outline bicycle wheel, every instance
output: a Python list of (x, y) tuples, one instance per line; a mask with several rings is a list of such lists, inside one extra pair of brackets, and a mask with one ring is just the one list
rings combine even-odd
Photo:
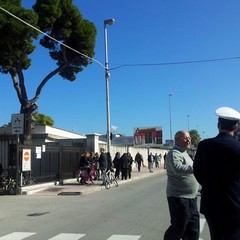
[(90, 172), (89, 176), (88, 177), (89, 179), (92, 183), (93, 185), (95, 181), (95, 177), (94, 172)]
[(99, 180), (98, 174), (97, 170), (93, 170), (95, 171), (92, 171), (91, 176), (93, 182), (94, 180), (94, 182)]
[(112, 184), (116, 187), (118, 187), (118, 182), (115, 178), (113, 179), (112, 180)]
[(110, 179), (107, 177), (105, 177), (105, 179), (104, 184), (106, 189), (109, 189), (110, 187)]

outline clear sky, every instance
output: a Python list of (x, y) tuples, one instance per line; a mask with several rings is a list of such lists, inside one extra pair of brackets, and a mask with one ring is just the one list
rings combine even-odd
[[(202, 62), (196, 63), (157, 65), (163, 63), (175, 63), (240, 57), (240, 1), (236, 0), (200, 0), (196, 1), (188, 0), (175, 1), (163, 0), (73, 0), (74, 4), (78, 7), (83, 16), (94, 23), (98, 31), (94, 58), (104, 64), (105, 60), (104, 49), (104, 19), (114, 18), (116, 21), (114, 25), (108, 27), (109, 68), (113, 68), (127, 64), (157, 64), (150, 66), (133, 66), (123, 67), (111, 70), (110, 89), (110, 102), (111, 124), (118, 127), (117, 133), (132, 135), (134, 127), (163, 126), (163, 140), (170, 138), (169, 99), (171, 104), (172, 130), (173, 134), (180, 129), (188, 130), (188, 118), (190, 129), (197, 129), (202, 138), (211, 137), (217, 134), (217, 118), (215, 114), (216, 107), (227, 106), (240, 110), (239, 100), (240, 84), (240, 59)], [(45, 86), (37, 103), (39, 107), (39, 112), (52, 117), (55, 121), (55, 127), (75, 131), (82, 134), (89, 133), (106, 133), (106, 100), (104, 68), (97, 63), (93, 63), (77, 76), (77, 80), (73, 82), (62, 80), (60, 76), (56, 76)], [(50, 71), (56, 68), (55, 62), (51, 60), (46, 50), (40, 47), (32, 56), (32, 66), (24, 73), (26, 80), (29, 98), (33, 97), (39, 83)], [(9, 75), (0, 75), (0, 125), (8, 123), (12, 113), (19, 113), (20, 106)], [(35, 1), (31, 0), (22, 0), (23, 5), (30, 8)], [(170, 98), (168, 93), (174, 93)]]

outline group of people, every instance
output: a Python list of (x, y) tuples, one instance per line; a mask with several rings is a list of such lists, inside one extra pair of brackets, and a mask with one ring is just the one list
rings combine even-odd
[(121, 178), (122, 180), (131, 179), (131, 176), (133, 159), (130, 153), (128, 152), (121, 155), (119, 151), (116, 153), (114, 158), (112, 159), (111, 155), (109, 152), (105, 152), (105, 148), (101, 148), (100, 150), (100, 154), (96, 153), (94, 154), (90, 152), (86, 152), (81, 155), (79, 163), (79, 169), (85, 168), (88, 169), (88, 174), (90, 171), (90, 167), (94, 164), (95, 164), (95, 168), (99, 171), (99, 175), (103, 175), (105, 173), (109, 170), (115, 169), (115, 178), (120, 179), (120, 175), (121, 173)]
[(161, 165), (162, 156), (160, 153), (159, 156), (156, 152), (154, 156), (151, 151), (150, 154), (148, 156), (148, 166), (149, 172), (153, 173), (151, 172), (153, 172), (153, 167), (155, 162), (155, 167), (158, 168), (159, 168), (159, 165)]
[(204, 140), (199, 143), (197, 149), (194, 159), (189, 156), (187, 151), (191, 145), (191, 138), (188, 132), (183, 130), (179, 131), (175, 134), (175, 144), (172, 150), (167, 154), (165, 163), (168, 178), (166, 191), (171, 221), (171, 225), (166, 231), (164, 235), (164, 240), (198, 240), (200, 232), (200, 216), (197, 204), (197, 195), (200, 188), (201, 191), (200, 211), (205, 217), (208, 224), (211, 237), (211, 240), (240, 240), (240, 142), (234, 138), (234, 133), (238, 130), (240, 117), (240, 113), (233, 109), (227, 107), (223, 107), (216, 110), (218, 117), (218, 128), (219, 132), (216, 137)]
[[(79, 165), (79, 169), (83, 168), (87, 168), (90, 173), (90, 166), (92, 166), (92, 164), (95, 164), (96, 168), (99, 172), (99, 175), (101, 175), (109, 170), (113, 169), (114, 167), (115, 171), (115, 178), (124, 180), (131, 179), (132, 174), (132, 166), (133, 162), (135, 162), (137, 166), (139, 172), (141, 171), (141, 167), (145, 167), (143, 156), (138, 151), (133, 160), (133, 158), (129, 152), (121, 154), (120, 152), (116, 152), (116, 153), (113, 159), (112, 158), (110, 153), (105, 151), (104, 147), (100, 149), (100, 155), (97, 151), (95, 154), (91, 152), (86, 152), (82, 154), (80, 160)], [(154, 156), (151, 152), (150, 153), (147, 160), (148, 162), (148, 166), (149, 172), (153, 172), (153, 168), (154, 164), (157, 169), (161, 165), (162, 157), (161, 153), (158, 155), (156, 152)]]

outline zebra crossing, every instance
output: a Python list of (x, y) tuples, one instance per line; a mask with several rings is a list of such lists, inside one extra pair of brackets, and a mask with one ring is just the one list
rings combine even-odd
[[(35, 232), (12, 232), (12, 233), (2, 236), (0, 236), (0, 240), (23, 240), (27, 238), (38, 234)], [(78, 240), (84, 237), (84, 236), (88, 236), (86, 234), (74, 233), (61, 233), (48, 239), (49, 240)], [(141, 235), (113, 235), (106, 239), (107, 240), (139, 240), (141, 237)], [(201, 218), (200, 221), (200, 234), (203, 230), (204, 226), (206, 222), (206, 220)], [(199, 238), (199, 240), (204, 240), (203, 238)]]
[[(2, 236), (0, 236), (0, 240), (22, 240), (27, 238), (31, 236), (37, 235), (37, 233), (35, 232), (15, 232)], [(66, 233), (61, 233), (47, 240), (78, 240), (86, 236), (86, 234), (82, 234)], [(138, 240), (142, 237), (139, 235), (113, 235), (106, 239), (107, 240)]]

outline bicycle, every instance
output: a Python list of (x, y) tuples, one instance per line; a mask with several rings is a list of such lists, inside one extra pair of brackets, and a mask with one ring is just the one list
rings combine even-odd
[[(93, 165), (85, 167), (79, 169), (77, 176), (77, 181), (82, 184), (87, 184), (87, 180), (88, 181), (90, 180), (93, 185), (96, 180), (97, 182), (99, 178), (99, 174), (95, 167), (95, 164), (91, 164)], [(89, 171), (90, 168), (90, 173)]]
[(110, 169), (105, 173), (103, 174), (104, 182), (103, 180), (105, 188), (108, 189), (109, 189), (111, 185), (115, 185), (113, 186), (118, 187), (118, 183), (117, 179), (116, 179), (114, 174), (114, 170)]

